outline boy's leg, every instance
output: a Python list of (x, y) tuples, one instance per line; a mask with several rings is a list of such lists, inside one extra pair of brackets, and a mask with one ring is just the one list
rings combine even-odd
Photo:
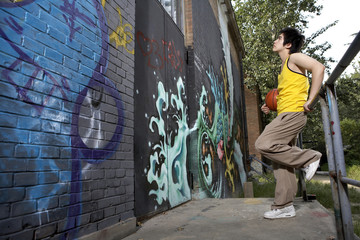
[(302, 130), (306, 123), (306, 116), (304, 112), (291, 112), (289, 113), (283, 113), (279, 115), (269, 124), (266, 127), (255, 143), (256, 148), (262, 155), (271, 160), (285, 166), (295, 168), (300, 168), (306, 166), (319, 159), (319, 152), (309, 149), (301, 149), (295, 146), (289, 146), (289, 144), (298, 134)]
[(273, 164), (274, 172), (274, 176), (276, 180), (276, 184), (274, 202), (272, 206), (271, 205), (271, 209), (282, 208), (293, 205), (293, 202), (297, 192), (297, 182), (294, 168), (288, 167), (278, 164), (274, 162)]

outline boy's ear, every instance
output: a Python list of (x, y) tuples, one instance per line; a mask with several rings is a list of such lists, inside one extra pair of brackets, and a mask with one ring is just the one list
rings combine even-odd
[(285, 43), (285, 48), (290, 49), (292, 45), (291, 43), (287, 43), (286, 45)]

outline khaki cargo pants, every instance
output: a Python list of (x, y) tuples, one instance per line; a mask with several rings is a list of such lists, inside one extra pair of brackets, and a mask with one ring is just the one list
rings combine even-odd
[(274, 174), (276, 181), (275, 198), (271, 209), (282, 208), (292, 205), (297, 192), (297, 183), (294, 168), (301, 168), (306, 166), (315, 161), (320, 153), (310, 149), (301, 149), (295, 145), (297, 137), (305, 125), (307, 120), (306, 112), (286, 112), (279, 115), (269, 124), (266, 127), (262, 133), (258, 138), (255, 144), (256, 149), (265, 157), (273, 162)]

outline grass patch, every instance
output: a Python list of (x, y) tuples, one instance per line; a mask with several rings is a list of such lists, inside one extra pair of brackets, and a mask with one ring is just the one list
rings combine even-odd
[(333, 209), (333, 204), (331, 187), (330, 184), (326, 184), (319, 182), (315, 181), (311, 181), (306, 184), (306, 189), (308, 193), (314, 194), (316, 195), (316, 199), (326, 208), (329, 209)]
[(354, 179), (358, 181), (360, 181), (360, 165), (353, 165), (346, 168), (347, 173), (347, 177), (353, 179)]
[[(325, 184), (320, 182), (314, 181), (313, 181), (306, 184), (306, 189), (308, 193), (316, 194), (316, 198), (325, 208), (329, 209), (333, 209), (333, 204), (331, 188), (330, 184)], [(360, 202), (360, 192), (356, 190), (353, 188), (349, 188), (348, 190), (349, 194), (350, 202), (354, 204), (351, 208), (352, 214), (360, 214)]]
[[(306, 184), (307, 193), (316, 195), (316, 199), (326, 208), (333, 211), (333, 204), (331, 188), (330, 184), (323, 183), (316, 181), (311, 181)], [(254, 188), (254, 197), (265, 198), (273, 198), (275, 189), (275, 181), (272, 173), (265, 176), (256, 176), (253, 182)], [(349, 197), (352, 204), (351, 210), (353, 214), (360, 214), (360, 192), (353, 188), (349, 187)], [(360, 177), (360, 167), (359, 166), (355, 167), (349, 167), (348, 177), (350, 178), (357, 179), (354, 177)], [(357, 236), (360, 236), (360, 218), (353, 218), (354, 231)]]
[(265, 197), (272, 198), (274, 197), (275, 189), (275, 180), (273, 174), (268, 174), (265, 176), (257, 176), (256, 179), (253, 184), (254, 185), (253, 189), (254, 193), (254, 197), (257, 198)]
[[(347, 177), (355, 180), (360, 181), (360, 165), (352, 165), (350, 166), (346, 166), (346, 169)], [(326, 163), (321, 165), (321, 171), (328, 171), (328, 164)]]

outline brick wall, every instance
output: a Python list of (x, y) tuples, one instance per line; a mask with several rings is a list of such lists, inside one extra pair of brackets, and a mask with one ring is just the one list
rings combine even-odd
[(192, 0), (184, 0), (184, 7), (185, 25), (185, 46), (193, 46), (193, 28), (192, 17), (193, 19), (192, 12)]
[(133, 148), (134, 124), (134, 46), (135, 0), (117, 1), (73, 1), (65, 0), (39, 1), (23, 0), (15, 4), (8, 1), (0, 3), (0, 170), (0, 239), (40, 239), (44, 238), (59, 239), (71, 239), (101, 230), (132, 218), (134, 214), (134, 171)]
[[(261, 156), (255, 148), (255, 142), (262, 130), (261, 127), (261, 122), (259, 114), (260, 109), (260, 105), (257, 94), (245, 87), (245, 95), (246, 111), (247, 125), (248, 137), (249, 155), (255, 154), (258, 159), (261, 159)], [(251, 166), (255, 168), (257, 171), (262, 172), (262, 166), (256, 162), (251, 162)]]

